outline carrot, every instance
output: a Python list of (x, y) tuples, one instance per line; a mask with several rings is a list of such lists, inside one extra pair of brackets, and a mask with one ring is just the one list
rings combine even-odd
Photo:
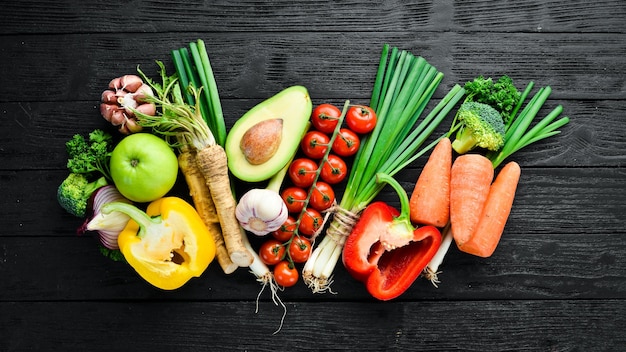
[(410, 218), (412, 222), (425, 225), (431, 225), (437, 227), (443, 227), (448, 223), (450, 214), (450, 183), (452, 160), (452, 150), (450, 138), (445, 137), (441, 139), (433, 150), (418, 179), (410, 199)]
[(207, 185), (205, 179), (197, 165), (196, 158), (196, 150), (188, 146), (184, 146), (179, 150), (180, 152), (178, 157), (179, 167), (185, 179), (196, 210), (199, 214), (212, 236), (216, 245), (216, 257), (224, 273), (229, 274), (235, 271), (239, 266), (231, 260), (226, 248), (216, 208), (212, 198), (210, 190)]
[(196, 161), (199, 168), (206, 181), (206, 183), (210, 190), (213, 201), (217, 210), (217, 214), (222, 228), (223, 237), (231, 260), (236, 264), (243, 267), (247, 267), (253, 262), (253, 257), (245, 246), (243, 241), (239, 223), (235, 215), (236, 201), (232, 192), (228, 170), (227, 161), (227, 157), (223, 147), (217, 144), (211, 144), (197, 151)]
[(490, 160), (479, 154), (465, 154), (456, 158), (451, 169), (450, 204), (450, 216), (451, 228), (454, 239), (458, 247), (470, 239), (479, 221), (480, 215), (486, 201), (494, 175), (494, 171)]
[(508, 163), (502, 168), (491, 187), (486, 202), (482, 211), (477, 225), (470, 238), (466, 241), (458, 246), (461, 251), (481, 257), (488, 257), (492, 255), (499, 242), (509, 215), (511, 210), (521, 172), (520, 166), (514, 161)]

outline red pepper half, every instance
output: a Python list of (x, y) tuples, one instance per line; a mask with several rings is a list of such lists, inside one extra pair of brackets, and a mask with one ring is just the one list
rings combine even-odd
[(406, 192), (393, 178), (387, 175), (377, 174), (378, 182), (383, 181), (389, 183), (399, 194), (402, 207), (401, 212), (383, 202), (375, 202), (366, 207), (347, 239), (343, 250), (342, 261), (347, 270), (355, 279), (364, 282), (369, 293), (374, 297), (380, 300), (390, 300), (396, 298), (406, 291), (419, 276), (435, 254), (441, 243), (441, 233), (435, 226), (426, 226), (415, 228), (410, 221), (409, 201)]

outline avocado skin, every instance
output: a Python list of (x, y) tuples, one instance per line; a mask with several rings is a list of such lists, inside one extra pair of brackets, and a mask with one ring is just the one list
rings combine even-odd
[[(307, 89), (303, 86), (296, 85), (287, 88), (255, 106), (236, 121), (228, 134), (225, 145), (229, 169), (236, 178), (248, 182), (257, 182), (264, 181), (270, 178), (287, 165), (299, 147), (300, 140), (308, 128), (312, 109), (312, 102)], [(283, 136), (275, 154), (265, 162), (257, 165), (251, 164), (246, 158), (240, 147), (243, 136), (249, 129), (258, 123), (270, 119), (283, 119)]]

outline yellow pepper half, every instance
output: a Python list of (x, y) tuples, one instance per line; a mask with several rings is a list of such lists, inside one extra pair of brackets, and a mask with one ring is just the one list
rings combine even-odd
[(149, 204), (145, 213), (134, 205), (118, 202), (107, 203), (103, 206), (102, 212), (120, 211), (127, 214), (131, 219), (118, 237), (118, 244), (122, 253), (127, 261), (141, 277), (156, 287), (166, 290), (178, 289), (193, 277), (199, 277), (213, 260), (216, 252), (215, 243), (211, 235), (193, 206), (185, 201), (177, 197), (164, 197)]

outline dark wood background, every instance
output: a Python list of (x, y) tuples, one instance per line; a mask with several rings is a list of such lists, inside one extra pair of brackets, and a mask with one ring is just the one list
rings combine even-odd
[[(260, 351), (321, 350), (373, 351), (394, 350), (464, 351), (620, 351), (626, 344), (626, 233), (623, 226), (626, 209), (626, 3), (620, 0), (419, 1), (107, 1), (5, 1), (0, 12), (0, 195), (0, 351), (42, 350), (93, 351), (232, 350)], [(446, 75), (434, 99), (440, 98), (454, 83), (463, 83), (478, 75), (497, 76), (508, 74), (522, 87), (531, 79), (539, 86), (551, 86), (554, 91), (544, 111), (561, 103), (571, 120), (560, 135), (520, 151), (514, 158), (523, 168), (517, 197), (500, 246), (490, 259), (467, 256), (452, 247), (445, 263), (439, 289), (420, 278), (401, 298), (385, 303), (371, 299), (361, 284), (351, 279), (340, 264), (335, 271), (334, 294), (313, 294), (301, 283), (280, 293), (288, 312), (281, 332), (275, 335), (282, 313), (265, 292), (255, 313), (255, 302), (260, 286), (245, 268), (226, 276), (215, 262), (202, 277), (173, 292), (158, 291), (139, 279), (128, 265), (110, 261), (99, 254), (94, 236), (75, 236), (81, 221), (65, 213), (55, 201), (56, 187), (66, 175), (64, 143), (74, 134), (108, 127), (97, 111), (100, 94), (112, 77), (135, 72), (137, 64), (150, 73), (155, 58), (170, 64), (169, 51), (201, 37), (207, 43), (229, 126), (250, 107), (292, 84), (307, 86), (315, 103), (367, 102), (383, 42), (423, 56)], [(409, 191), (424, 161), (420, 159), (398, 177)]]

